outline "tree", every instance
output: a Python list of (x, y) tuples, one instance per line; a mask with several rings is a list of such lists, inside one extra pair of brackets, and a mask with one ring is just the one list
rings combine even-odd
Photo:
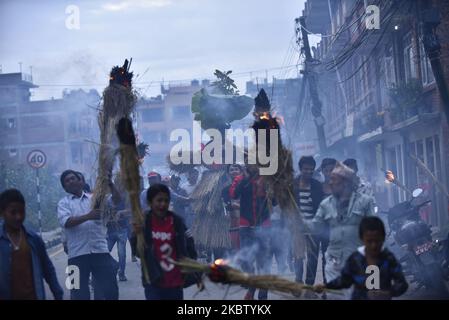
[(233, 72), (231, 71), (227, 71), (223, 72), (217, 69), (216, 69), (214, 73), (214, 74), (217, 78), (217, 80), (212, 83), (212, 87), (213, 86), (215, 90), (212, 92), (215, 94), (226, 94), (230, 95), (239, 94), (239, 91), (238, 91), (233, 79), (228, 76)]
[[(18, 164), (12, 165), (2, 162), (0, 165), (0, 191), (11, 188), (15, 188), (21, 191), (25, 198), (26, 204), (26, 217), (25, 224), (35, 230), (39, 230), (38, 211), (36, 179), (36, 174), (35, 170), (24, 164)], [(39, 170), (40, 190), (42, 225), (42, 230), (47, 231), (52, 230), (58, 227), (57, 214), (57, 203), (64, 195), (64, 191), (61, 186), (59, 181), (59, 177), (53, 174), (51, 168), (43, 168)]]

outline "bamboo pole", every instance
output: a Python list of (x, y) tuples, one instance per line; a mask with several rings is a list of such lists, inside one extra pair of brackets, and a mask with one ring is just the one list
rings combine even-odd
[(444, 195), (449, 199), (449, 193), (447, 189), (444, 185), (444, 184), (440, 182), (422, 161), (413, 155), (412, 154), (408, 154), (410, 158), (414, 160), (417, 166), (423, 170), (432, 180)]
[[(205, 265), (191, 259), (183, 259), (179, 261), (173, 261), (173, 263), (181, 268), (182, 272), (187, 273), (201, 272), (209, 276), (210, 279), (214, 282), (239, 285), (265, 290), (269, 290), (277, 292), (290, 294), (294, 295), (301, 294), (303, 290), (313, 290), (313, 286), (302, 284), (285, 279), (275, 275), (253, 275), (246, 273), (227, 265), (219, 264)], [(325, 289), (323, 291), (341, 295), (343, 294), (340, 290)]]

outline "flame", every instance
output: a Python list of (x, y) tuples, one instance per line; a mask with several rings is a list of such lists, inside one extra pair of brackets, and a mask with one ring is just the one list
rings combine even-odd
[(386, 181), (390, 182), (388, 183), (393, 183), (395, 181), (395, 177), (392, 171), (391, 170), (387, 170), (386, 173)]
[(267, 112), (263, 112), (259, 117), (260, 120), (269, 120), (270, 118), (270, 114)]
[(218, 259), (214, 261), (214, 264), (218, 266), (221, 265), (226, 265), (227, 263), (227, 261), (223, 259)]

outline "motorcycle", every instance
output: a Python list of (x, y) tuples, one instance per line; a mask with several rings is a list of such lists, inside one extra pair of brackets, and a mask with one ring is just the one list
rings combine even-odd
[(400, 203), (390, 208), (387, 212), (383, 212), (386, 216), (389, 229), (389, 235), (393, 240), (392, 244), (400, 247), (399, 252), (399, 260), (403, 267), (405, 274), (413, 276), (412, 282), (417, 282), (417, 290), (423, 287), (432, 291), (439, 297), (449, 298), (449, 292), (445, 283), (449, 278), (449, 271), (447, 257), (448, 243), (448, 239), (442, 240), (432, 238), (432, 231), (430, 226), (426, 222), (421, 219), (419, 212), (420, 208), (429, 203), (430, 199), (421, 203), (416, 203), (423, 192), (422, 188), (413, 191), (411, 199)]

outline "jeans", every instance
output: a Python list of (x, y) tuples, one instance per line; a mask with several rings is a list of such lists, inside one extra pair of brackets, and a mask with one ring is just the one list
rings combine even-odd
[(127, 230), (123, 230), (125, 231), (120, 231), (108, 232), (107, 243), (108, 241), (108, 248), (110, 252), (111, 252), (115, 244), (117, 243), (117, 247), (119, 262), (119, 276), (124, 276), (125, 274), (126, 260), (126, 242), (127, 244), (128, 235)]
[(118, 300), (119, 293), (116, 276), (116, 263), (109, 253), (94, 253), (90, 254), (84, 255), (68, 259), (68, 264), (77, 266), (79, 270), (80, 279), (79, 283), (80, 285), (79, 289), (71, 289), (71, 299), (76, 300), (90, 300), (89, 277), (91, 273), (95, 282), (94, 287), (101, 292), (104, 299), (109, 300)]
[[(264, 274), (268, 274), (271, 266), (270, 245), (270, 228), (254, 227), (240, 227), (240, 242), (241, 248), (238, 255), (241, 265), (243, 271), (249, 273), (255, 273), (254, 263), (256, 263), (258, 273)], [(267, 300), (267, 290), (259, 290), (259, 300)], [(249, 292), (254, 293), (256, 289), (254, 288), (249, 288)]]
[[(307, 242), (306, 261), (306, 276), (305, 283), (309, 285), (313, 285), (315, 281), (317, 271), (318, 261), (319, 252), (321, 251), (322, 255), (322, 266), (323, 282), (326, 283), (327, 277), (325, 270), (326, 266), (326, 259), (325, 252), (327, 249), (327, 241), (323, 241), (323, 237), (313, 236), (305, 238)], [(296, 277), (296, 282), (303, 283), (304, 267), (304, 259), (298, 259), (294, 261), (294, 265)]]
[(145, 294), (146, 300), (183, 300), (183, 288), (164, 288), (158, 287), (154, 285), (148, 285), (144, 287), (145, 289)]
[(317, 271), (318, 260), (320, 244), (320, 238), (315, 236), (310, 236), (306, 238), (307, 244), (306, 257), (307, 261), (306, 276), (305, 283), (308, 285), (314, 285), (316, 275)]

